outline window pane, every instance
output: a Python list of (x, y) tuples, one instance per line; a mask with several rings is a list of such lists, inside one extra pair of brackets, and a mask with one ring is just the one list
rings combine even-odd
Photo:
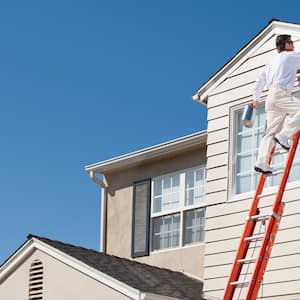
[(204, 183), (204, 170), (202, 169), (198, 169), (200, 170), (196, 170), (196, 184), (197, 186), (205, 184)]
[(237, 170), (236, 170), (238, 174), (243, 172), (247, 172), (247, 171), (251, 170), (252, 164), (252, 155), (250, 154), (246, 154), (248, 155), (237, 155)]
[(238, 153), (243, 152), (247, 152), (251, 149), (252, 145), (252, 130), (251, 132), (250, 130), (245, 133), (240, 134), (239, 138), (238, 139), (238, 144), (237, 151)]
[(166, 216), (158, 217), (153, 219), (153, 250), (157, 250), (175, 247), (179, 247), (180, 225), (180, 213)]
[(180, 178), (178, 173), (174, 175), (169, 175), (159, 179), (154, 180), (154, 193), (153, 212), (160, 212), (178, 208), (180, 199)]
[(193, 170), (186, 173), (185, 188), (185, 205), (193, 205), (204, 201), (204, 183), (205, 185), (204, 178), (204, 169), (196, 169), (198, 170)]
[(236, 180), (237, 189), (237, 194), (247, 192), (251, 190), (251, 174), (245, 175), (241, 175), (237, 176), (237, 182)]
[(205, 209), (203, 208), (187, 211), (184, 214), (184, 245), (195, 243), (202, 241), (204, 241), (204, 233)]
[(256, 160), (258, 148), (265, 130), (265, 116), (264, 107), (262, 106), (257, 109), (257, 113), (254, 125), (252, 128), (247, 128), (241, 125), (240, 123), (243, 111), (241, 109), (237, 114), (237, 130), (236, 167), (236, 181), (236, 189), (235, 191), (237, 194), (251, 191), (255, 188), (258, 176), (254, 170), (254, 164)]
[(194, 184), (194, 172), (188, 172), (186, 175), (186, 187), (189, 188), (193, 188)]
[(162, 180), (155, 180), (154, 183), (154, 196), (161, 195), (162, 193)]

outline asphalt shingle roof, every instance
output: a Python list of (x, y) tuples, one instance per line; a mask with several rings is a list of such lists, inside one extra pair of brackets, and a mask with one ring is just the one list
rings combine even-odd
[(103, 253), (77, 246), (46, 238), (33, 235), (29, 235), (27, 239), (35, 238), (59, 250), (72, 257), (77, 259), (91, 267), (108, 275), (126, 284), (143, 292), (150, 293), (187, 300), (202, 300), (202, 282), (189, 277), (182, 273), (148, 265), (127, 259)]

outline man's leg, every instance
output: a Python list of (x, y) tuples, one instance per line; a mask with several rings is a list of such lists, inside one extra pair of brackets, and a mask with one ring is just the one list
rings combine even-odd
[(287, 138), (292, 140), (296, 132), (300, 130), (300, 101), (292, 96), (289, 95), (280, 99), (278, 99), (276, 104), (277, 108), (281, 111), (283, 111), (291, 115), (292, 115), (292, 117), (290, 121), (286, 124), (280, 133), (282, 135), (287, 137)]
[(291, 120), (288, 123), (283, 129), (281, 132), (282, 135), (284, 135), (288, 137), (288, 139), (292, 140), (296, 132), (300, 130), (300, 111), (297, 112), (297, 113), (293, 115)]
[(286, 115), (285, 113), (274, 111), (268, 111), (267, 114), (267, 128), (259, 149), (257, 162), (256, 162), (255, 166), (258, 171), (260, 168), (263, 173), (266, 167), (270, 172), (267, 173), (271, 173), (270, 169), (267, 168), (267, 164), (272, 148), (274, 144), (274, 136), (281, 131), (281, 130), (283, 126)]

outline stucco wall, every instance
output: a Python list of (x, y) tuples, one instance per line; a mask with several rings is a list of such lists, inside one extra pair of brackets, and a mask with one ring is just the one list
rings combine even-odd
[[(130, 258), (131, 254), (131, 234), (132, 212), (132, 185), (134, 181), (142, 180), (147, 178), (151, 178), (165, 174), (201, 165), (205, 165), (206, 161), (206, 150), (205, 145), (197, 146), (187, 150), (155, 160), (144, 162), (140, 165), (133, 168), (111, 174), (106, 174), (106, 179), (108, 183), (107, 225), (107, 253), (123, 257)], [(199, 277), (203, 277), (203, 261), (204, 245), (200, 244), (197, 246), (193, 246), (182, 248), (150, 253), (150, 256), (137, 259), (139, 261), (156, 266), (169, 268), (176, 271), (185, 271)]]
[(84, 299), (95, 300), (108, 300), (128, 300), (129, 298), (78, 271), (66, 265), (44, 253), (38, 250), (37, 250), (24, 261), (4, 282), (0, 283), (0, 299), (11, 300), (28, 300), (29, 286), (29, 271), (31, 263), (36, 259), (39, 259), (43, 264), (44, 269), (43, 290), (43, 299), (68, 300), (80, 300)]

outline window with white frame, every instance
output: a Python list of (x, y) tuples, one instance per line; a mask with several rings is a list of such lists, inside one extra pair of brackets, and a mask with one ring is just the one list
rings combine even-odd
[(152, 188), (152, 207), (151, 211), (152, 231), (152, 250), (159, 250), (179, 247), (204, 241), (205, 200), (205, 168), (204, 166), (158, 177), (153, 179)]
[[(233, 187), (234, 194), (239, 194), (255, 190), (260, 174), (254, 170), (254, 165), (256, 161), (260, 144), (265, 131), (266, 115), (264, 105), (261, 104), (257, 111), (255, 122), (252, 128), (247, 128), (241, 125), (241, 120), (243, 112), (243, 107), (236, 110), (234, 114), (235, 126), (234, 137), (235, 141), (232, 156), (232, 165), (234, 169), (233, 172), (235, 180), (233, 182), (234, 189)], [(298, 149), (296, 154), (291, 172), (289, 178), (289, 182), (293, 181), (300, 180), (300, 150)], [(277, 170), (283, 169), (287, 156), (286, 152), (281, 155), (274, 156), (271, 164), (274, 169)], [(268, 176), (266, 183), (266, 187), (278, 185), (281, 177), (280, 176)], [(276, 151), (280, 150), (280, 146), (276, 146)], [(288, 122), (289, 118), (285, 121)]]

